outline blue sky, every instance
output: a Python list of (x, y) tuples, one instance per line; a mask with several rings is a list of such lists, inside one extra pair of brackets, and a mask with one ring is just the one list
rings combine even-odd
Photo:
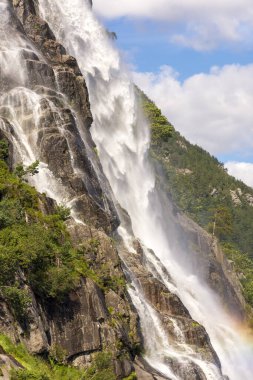
[(209, 72), (211, 66), (222, 66), (226, 64), (232, 64), (236, 63), (245, 65), (246, 64), (252, 63), (252, 50), (249, 46), (244, 48), (238, 45), (218, 47), (214, 50), (198, 51), (188, 47), (178, 45), (169, 41), (169, 28), (164, 29), (163, 24), (159, 25), (159, 23), (150, 21), (134, 20), (130, 18), (120, 17), (115, 20), (111, 20), (103, 19), (103, 22), (110, 31), (115, 31), (118, 37), (117, 45), (120, 50), (127, 53), (126, 57), (131, 64), (134, 65), (137, 71), (146, 71), (157, 72), (160, 66), (165, 64), (173, 67), (180, 75), (179, 79), (183, 80), (192, 75), (202, 72)]
[(93, 0), (95, 12), (110, 31), (116, 32), (118, 39), (116, 43), (129, 67), (135, 82), (156, 102), (163, 112), (179, 131), (192, 142), (201, 146), (224, 162), (231, 173), (253, 186), (253, 36), (253, 0), (179, 0), (118, 0)]

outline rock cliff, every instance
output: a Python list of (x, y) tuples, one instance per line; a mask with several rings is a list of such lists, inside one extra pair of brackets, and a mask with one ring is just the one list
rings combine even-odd
[[(91, 362), (93, 353), (103, 350), (113, 351), (115, 355), (115, 370), (118, 377), (122, 378), (129, 375), (133, 370), (132, 361), (140, 341), (138, 334), (138, 318), (129, 301), (124, 282), (124, 277), (116, 250), (110, 237), (105, 234), (114, 231), (118, 224), (118, 218), (112, 202), (106, 190), (107, 185), (100, 166), (89, 131), (92, 120), (87, 89), (75, 59), (67, 54), (64, 48), (55, 39), (47, 24), (38, 15), (35, 1), (15, 1), (9, 4), (11, 16), (8, 27), (12, 35), (22, 40), (23, 48), (19, 52), (19, 58), (25, 68), (25, 80), (23, 84), (33, 95), (40, 95), (39, 118), (36, 126), (33, 118), (29, 98), (20, 86), (19, 78), (9, 77), (2, 71), (0, 75), (2, 97), (9, 93), (15, 99), (11, 106), (17, 110), (19, 106), (18, 102), (23, 102), (21, 112), (26, 119), (26, 128), (32, 131), (36, 128), (36, 146), (38, 160), (45, 163), (64, 188), (78, 217), (83, 223), (77, 223), (72, 219), (68, 224), (69, 233), (73, 238), (73, 245), (84, 244), (88, 246), (90, 242), (96, 242), (96, 247), (87, 250), (86, 259), (92, 261), (98, 277), (111, 282), (115, 279), (115, 284), (108, 286), (108, 291), (103, 291), (92, 279), (84, 278), (77, 289), (71, 293), (63, 303), (45, 302), (34, 295), (33, 290), (29, 289), (32, 301), (29, 312), (29, 322), (25, 329), (17, 323), (4, 300), (0, 303), (1, 313), (0, 331), (15, 340), (24, 342), (33, 354), (47, 354), (53, 346), (61, 346), (65, 353), (65, 360), (79, 366), (84, 366)], [(16, 139), (21, 143), (14, 126), (14, 120), (10, 116), (6, 98), (3, 99), (0, 115), (2, 137), (9, 139), (10, 167), (14, 166), (22, 159), (17, 153)], [(42, 212), (51, 214), (55, 203), (48, 199), (41, 204)], [(80, 123), (82, 132), (85, 136), (86, 146), (82, 143), (76, 123)], [(119, 310), (120, 318), (112, 317), (111, 313), (113, 307)]]

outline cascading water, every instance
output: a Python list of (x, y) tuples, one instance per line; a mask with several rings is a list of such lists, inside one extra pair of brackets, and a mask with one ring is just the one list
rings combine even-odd
[[(121, 64), (118, 53), (113, 49), (105, 31), (95, 19), (91, 12), (88, 0), (74, 0), (56, 1), (39, 0), (41, 14), (47, 19), (58, 38), (78, 60), (81, 69), (87, 78), (94, 121), (92, 131), (103, 167), (114, 194), (121, 207), (127, 210), (130, 217), (134, 234), (142, 243), (146, 260), (156, 275), (160, 277), (169, 290), (179, 296), (195, 320), (204, 325), (220, 358), (224, 373), (228, 374), (231, 380), (251, 379), (251, 370), (250, 357), (253, 353), (234, 330), (234, 325), (223, 311), (217, 298), (186, 266), (182, 268), (177, 259), (176, 253), (170, 249), (166, 212), (155, 187), (155, 179), (147, 154), (149, 143), (149, 129), (139, 109), (134, 88)], [(0, 0), (0, 64), (1, 72), (13, 85), (0, 99), (0, 128), (8, 133), (12, 128), (11, 138), (16, 150), (17, 157), (27, 165), (40, 158), (38, 152), (38, 137), (47, 109), (53, 116), (52, 122), (58, 131), (68, 142), (73, 170), (78, 177), (84, 174), (75, 159), (67, 127), (69, 118), (62, 115), (64, 109), (70, 106), (60, 92), (48, 90), (44, 88), (29, 89), (27, 68), (22, 65), (24, 55), (36, 60), (39, 54), (33, 46), (14, 29), (10, 26), (7, 0)], [(168, 340), (155, 310), (145, 299), (139, 286), (130, 270), (129, 271), (133, 286), (129, 292), (141, 318), (141, 324), (144, 335), (147, 359), (151, 365), (171, 379), (180, 379), (166, 359), (175, 358), (185, 370), (191, 362), (197, 365), (209, 380), (222, 379), (220, 372), (213, 364), (200, 358), (184, 341), (184, 335), (178, 323), (171, 317), (171, 324), (177, 338), (176, 344)], [(59, 202), (74, 204), (75, 200), (66, 187), (53, 174), (46, 163), (41, 162), (39, 173), (33, 180), (38, 190), (46, 193)], [(72, 109), (72, 114), (79, 132), (80, 142), (85, 143), (85, 131)], [(119, 231), (130, 251), (132, 238), (122, 224)], [(95, 155), (90, 147), (86, 146), (89, 156)], [(94, 169), (101, 180), (98, 167), (94, 163)], [(169, 271), (170, 276), (164, 276), (164, 267)], [(145, 247), (152, 248), (154, 255)], [(14, 58), (17, 69), (13, 65)]]
[[(228, 375), (231, 380), (250, 380), (252, 376), (252, 350), (243, 340), (229, 316), (224, 312), (218, 299), (212, 291), (196, 277), (186, 265), (182, 268), (177, 259), (177, 252), (171, 252), (166, 222), (166, 211), (161, 203), (155, 187), (155, 178), (147, 157), (147, 151), (149, 143), (149, 133), (148, 128), (138, 109), (134, 88), (120, 62), (119, 55), (111, 45), (106, 32), (92, 14), (88, 0), (74, 0), (56, 1), (40, 0), (39, 4), (41, 14), (49, 23), (57, 37), (77, 60), (81, 69), (87, 80), (94, 120), (92, 134), (97, 146), (104, 171), (109, 181), (116, 199), (122, 208), (126, 209), (131, 219), (134, 235), (147, 247), (152, 249), (167, 269), (174, 282), (163, 279), (167, 287), (177, 293), (195, 320), (204, 325), (210, 337), (212, 343), (221, 361), (223, 373)], [(158, 322), (154, 311), (141, 297), (137, 289), (129, 291), (140, 315), (144, 333), (146, 328), (156, 334), (157, 341), (156, 350), (162, 350), (156, 355), (149, 354), (151, 364), (172, 378), (176, 378), (169, 367), (164, 364), (162, 369), (159, 358), (168, 355), (169, 343), (158, 332), (160, 326), (155, 326)], [(205, 363), (198, 363), (208, 379), (220, 379), (221, 375)], [(162, 274), (156, 259), (151, 258), (153, 266)], [(119, 231), (129, 243), (126, 231), (120, 226)], [(147, 348), (151, 342), (148, 331), (145, 337)], [(152, 319), (147, 321), (147, 316)]]
[[(14, 146), (14, 163), (22, 162), (26, 167), (39, 160), (39, 173), (28, 180), (42, 193), (44, 192), (59, 203), (63, 203), (70, 207), (75, 220), (81, 222), (77, 211), (79, 198), (70, 186), (62, 181), (63, 175), (57, 177), (49, 166), (44, 160), (45, 156), (43, 146), (50, 138), (50, 134), (58, 134), (58, 140), (66, 142), (69, 156), (71, 175), (77, 181), (81, 180), (84, 184), (83, 190), (91, 194), (98, 206), (107, 211), (111, 210), (105, 195), (107, 191), (107, 183), (100, 170), (90, 137), (84, 122), (80, 119), (75, 110), (71, 109), (67, 97), (58, 89), (58, 72), (51, 69), (43, 56), (25, 36), (17, 23), (13, 14), (8, 0), (0, 0), (0, 12), (1, 16), (0, 29), (0, 78), (4, 86), (0, 90), (0, 126)], [(32, 75), (36, 76), (36, 70), (32, 73), (31, 67), (37, 67), (39, 71), (44, 68), (49, 78), (43, 78), (38, 74), (40, 85), (34, 85)], [(97, 192), (95, 175), (100, 176), (100, 181), (103, 185), (103, 197)], [(98, 173), (93, 175), (93, 183), (88, 177), (87, 172)], [(81, 164), (86, 166), (86, 170), (82, 169)]]

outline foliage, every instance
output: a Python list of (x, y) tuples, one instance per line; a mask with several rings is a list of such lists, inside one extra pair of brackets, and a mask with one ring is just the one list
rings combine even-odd
[(62, 363), (62, 365), (65, 361), (66, 355), (66, 351), (59, 345), (55, 344), (51, 346), (50, 349), (49, 357), (52, 362), (53, 360), (53, 363)]
[(238, 250), (234, 248), (232, 244), (227, 243), (223, 245), (223, 250), (229, 259), (233, 261), (234, 268), (238, 274), (241, 283), (243, 287), (246, 301), (251, 305), (253, 305), (253, 261), (245, 254)]
[(47, 375), (43, 374), (35, 373), (25, 369), (21, 370), (13, 370), (11, 374), (11, 380), (50, 380), (50, 379)]
[(162, 115), (161, 110), (160, 110), (151, 102), (147, 99), (143, 97), (143, 106), (146, 114), (150, 122), (151, 128), (151, 142), (152, 146), (156, 146), (160, 144), (166, 143), (172, 135), (172, 133), (174, 129), (167, 119)]
[(82, 248), (87, 266), (86, 271), (86, 275), (94, 280), (100, 287), (102, 290), (106, 291), (110, 289), (117, 291), (125, 288), (126, 284), (124, 277), (119, 277), (111, 274), (111, 266), (109, 262), (105, 262), (99, 263), (99, 260), (96, 260), (99, 252), (100, 242), (97, 238), (90, 238), (83, 244)]
[[(70, 210), (63, 205), (55, 207), (50, 215), (43, 214), (40, 209), (40, 205), (43, 198), (35, 189), (23, 181), (24, 175), (36, 175), (38, 162), (26, 168), (21, 165), (16, 168), (15, 172), (11, 173), (5, 161), (0, 159), (0, 295), (8, 304), (17, 320), (25, 327), (28, 316), (27, 310), (31, 301), (26, 289), (26, 285), (30, 286), (35, 294), (45, 300), (54, 299), (58, 302), (62, 302), (70, 291), (78, 286), (81, 276), (90, 277), (105, 291), (109, 289), (116, 290), (125, 286), (124, 279), (110, 276), (110, 267), (106, 264), (95, 266), (92, 258), (97, 255), (100, 243), (98, 239), (90, 239), (79, 249), (74, 249), (64, 222), (70, 217)], [(2, 149), (6, 158), (5, 146), (0, 139), (0, 154)]]
[(213, 210), (213, 222), (208, 224), (208, 231), (217, 237), (221, 240), (225, 241), (228, 237), (230, 237), (233, 231), (233, 221), (232, 214), (228, 207), (220, 206)]
[(84, 372), (66, 365), (61, 365), (51, 362), (51, 364), (43, 359), (36, 356), (31, 355), (23, 344), (14, 345), (10, 339), (3, 335), (0, 335), (0, 344), (8, 355), (12, 355), (25, 369), (21, 369), (13, 370), (11, 376), (11, 380), (82, 380), (80, 379), (87, 380), (84, 376)]
[(70, 209), (65, 207), (64, 205), (59, 205), (57, 206), (56, 206), (55, 210), (57, 215), (58, 215), (61, 220), (66, 221), (68, 218), (69, 220), (70, 214)]
[(91, 367), (86, 370), (85, 375), (85, 379), (96, 380), (116, 380), (116, 375), (115, 377), (114, 371), (113, 362), (111, 353), (107, 352), (100, 352), (96, 354), (94, 361)]
[(1, 292), (2, 296), (11, 307), (13, 312), (14, 317), (24, 325), (29, 318), (28, 312), (28, 308), (31, 303), (31, 299), (26, 289), (21, 289), (16, 285), (12, 286), (10, 286), (2, 287)]
[(8, 157), (8, 149), (9, 151), (8, 143), (5, 139), (1, 139), (3, 140), (0, 140), (0, 159), (2, 160), (6, 160)]
[[(36, 220), (32, 221), (28, 224), (23, 221), (4, 228), (0, 232), (0, 268), (1, 273), (0, 286), (15, 286), (17, 280), (20, 276), (20, 269), (24, 274), (26, 279), (36, 293), (41, 296), (61, 299), (65, 294), (78, 284), (79, 277), (78, 266), (78, 261), (82, 261), (81, 255), (71, 247), (70, 241), (63, 224), (57, 220), (42, 218), (38, 212)], [(34, 218), (34, 212), (31, 217)]]
[(33, 176), (38, 173), (39, 160), (38, 162), (38, 160), (36, 161), (27, 167), (25, 167), (21, 164), (17, 165), (15, 169), (15, 174), (18, 178), (23, 179), (23, 177), (28, 176), (26, 175), (31, 175)]

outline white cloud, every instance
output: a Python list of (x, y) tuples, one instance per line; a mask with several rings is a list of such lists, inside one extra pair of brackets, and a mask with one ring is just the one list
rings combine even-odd
[(133, 73), (133, 80), (162, 110), (179, 132), (193, 143), (200, 145), (214, 155), (231, 155), (236, 154), (241, 156), (243, 161), (252, 154), (253, 148), (253, 64), (248, 66), (228, 65), (221, 68), (213, 67), (207, 75), (203, 73), (195, 75), (180, 83), (178, 76), (171, 67), (163, 66), (158, 74), (150, 73)]
[(252, 0), (94, 0), (94, 9), (100, 16), (111, 19), (125, 16), (138, 19), (154, 20), (167, 23), (170, 27), (174, 26), (174, 31), (170, 36), (171, 40), (176, 43), (191, 47), (197, 50), (205, 50), (213, 48), (222, 42), (250, 43), (253, 29), (253, 5)]
[(227, 162), (224, 166), (228, 169), (228, 173), (236, 178), (241, 180), (247, 184), (249, 186), (253, 187), (253, 163), (237, 162), (231, 161), (233, 162)]

